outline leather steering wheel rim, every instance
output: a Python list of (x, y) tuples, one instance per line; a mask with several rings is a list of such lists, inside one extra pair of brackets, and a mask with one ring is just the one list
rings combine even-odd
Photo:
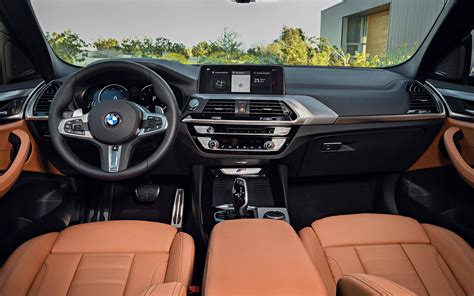
[[(54, 147), (62, 159), (74, 169), (86, 176), (105, 181), (116, 181), (128, 179), (141, 175), (157, 165), (174, 143), (178, 132), (178, 119), (179, 109), (173, 92), (165, 80), (155, 72), (144, 66), (137, 63), (125, 61), (102, 61), (88, 66), (71, 75), (62, 85), (58, 91), (50, 107), (48, 122), (48, 127), (52, 143)], [(77, 87), (87, 80), (99, 75), (108, 72), (123, 72), (128, 73), (132, 76), (141, 78), (151, 83), (155, 92), (163, 103), (167, 105), (167, 111), (165, 115), (168, 123), (162, 142), (154, 152), (146, 159), (136, 164), (118, 172), (107, 172), (83, 161), (72, 152), (67, 143), (65, 138), (59, 131), (59, 126), (63, 118), (63, 111), (73, 98)]]

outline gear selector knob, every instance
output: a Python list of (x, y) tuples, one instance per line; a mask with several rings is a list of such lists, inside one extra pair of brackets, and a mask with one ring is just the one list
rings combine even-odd
[(232, 191), (233, 199), (233, 203), (235, 211), (239, 214), (239, 216), (243, 217), (247, 216), (248, 198), (248, 193), (246, 180), (242, 178), (236, 178), (233, 185)]

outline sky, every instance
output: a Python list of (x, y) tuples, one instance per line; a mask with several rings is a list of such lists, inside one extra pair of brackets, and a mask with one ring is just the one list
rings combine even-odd
[(89, 42), (100, 37), (111, 37), (119, 40), (128, 37), (165, 37), (175, 42), (180, 42), (190, 47), (201, 41), (215, 40), (226, 29), (240, 33), (240, 40), (244, 43), (244, 47), (270, 43), (278, 37), (283, 26), (302, 28), (308, 35), (319, 37), (320, 27), (320, 11), (340, 2), (342, 0), (259, 0), (255, 3), (247, 4), (237, 4), (227, 0), (77, 0), (32, 0), (32, 5), (43, 31), (48, 32), (60, 32), (69, 29), (79, 34), (85, 41)]

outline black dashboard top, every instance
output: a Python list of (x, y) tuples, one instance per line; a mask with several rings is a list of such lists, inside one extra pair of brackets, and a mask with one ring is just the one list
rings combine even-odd
[[(241, 71), (242, 67), (249, 70), (252, 79), (252, 71), (273, 69), (282, 70), (277, 76), (284, 80), (282, 85), (272, 90), (272, 94), (267, 95), (281, 94), (283, 88), (285, 95), (302, 95), (311, 97), (325, 104), (340, 116), (368, 116), (405, 114), (409, 103), (409, 97), (405, 88), (408, 82), (413, 80), (388, 69), (382, 69), (323, 67), (264, 66), (220, 65), (206, 65), (200, 66), (183, 64), (175, 62), (147, 59), (128, 59), (143, 64), (161, 75), (170, 85), (177, 98), (179, 106), (183, 108), (188, 98), (195, 94), (210, 94), (214, 92), (203, 86), (207, 80), (200, 78), (201, 72), (210, 69), (226, 69), (231, 71)], [(91, 92), (83, 92), (76, 98), (86, 105), (90, 102), (97, 99), (101, 89), (110, 84), (119, 84), (125, 86), (130, 95), (132, 89), (141, 91), (147, 84), (147, 82), (130, 83), (124, 82), (123, 76), (115, 76), (105, 81), (90, 83), (98, 85), (92, 87)], [(251, 87), (250, 93), (240, 92), (235, 95), (261, 95)], [(216, 94), (229, 94), (227, 90)]]

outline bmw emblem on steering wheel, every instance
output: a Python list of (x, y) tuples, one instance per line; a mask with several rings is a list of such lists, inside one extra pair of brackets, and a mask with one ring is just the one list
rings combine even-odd
[(119, 125), (121, 121), (121, 118), (119, 114), (115, 113), (110, 113), (106, 115), (105, 120), (105, 124), (110, 127), (115, 127)]

